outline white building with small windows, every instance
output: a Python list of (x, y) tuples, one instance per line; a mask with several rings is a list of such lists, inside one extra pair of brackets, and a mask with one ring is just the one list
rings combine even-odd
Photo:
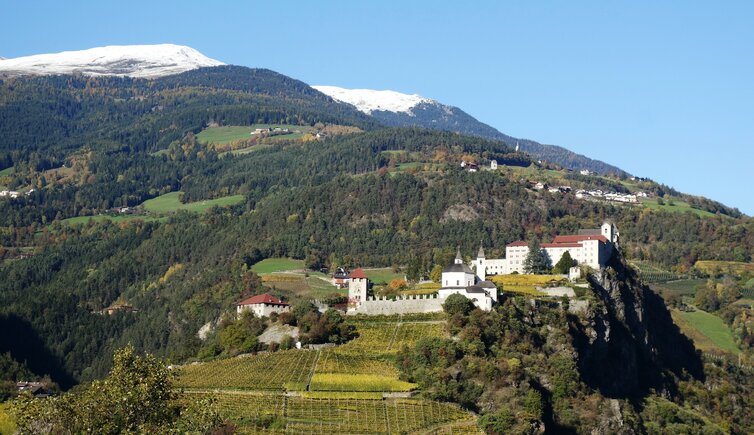
[[(597, 269), (604, 267), (612, 254), (612, 251), (619, 241), (619, 233), (615, 225), (607, 222), (597, 229), (588, 229), (580, 230), (576, 235), (560, 235), (555, 237), (551, 243), (541, 244), (541, 248), (552, 265), (556, 264), (566, 252), (580, 265), (584, 265)], [(475, 261), (478, 276), (518, 273), (525, 273), (524, 264), (529, 252), (528, 241), (517, 241), (506, 245), (505, 253), (505, 259), (485, 259), (483, 251), (480, 247), (480, 253)]]

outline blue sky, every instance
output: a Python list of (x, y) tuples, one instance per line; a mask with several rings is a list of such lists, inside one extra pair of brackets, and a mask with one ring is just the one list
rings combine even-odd
[(0, 56), (11, 57), (116, 44), (174, 43), (192, 46), (206, 55), (228, 63), (272, 69), (309, 83), (392, 90), (423, 95), (458, 107), (507, 134), (553, 144), (614, 164), (636, 175), (647, 176), (685, 192), (707, 196), (754, 215), (751, 169), (754, 151), (754, 2), (611, 1), (555, 2), (476, 2), (470, 6), (457, 2), (431, 1), (241, 1), (235, 2), (151, 1), (107, 2), (2, 0), (3, 24), (0, 28)]

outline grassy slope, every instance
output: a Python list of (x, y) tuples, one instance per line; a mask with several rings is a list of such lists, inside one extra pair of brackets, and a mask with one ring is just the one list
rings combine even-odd
[[(643, 199), (641, 202), (644, 207), (654, 210), (662, 210), (672, 212), (691, 212), (700, 216), (701, 217), (712, 217), (716, 215), (706, 211), (693, 208), (687, 203), (676, 199), (666, 200), (664, 205), (659, 205), (656, 199)], [(674, 205), (668, 205), (672, 201)]]
[[(305, 131), (311, 129), (308, 127), (289, 125), (257, 124), (250, 126), (233, 126), (211, 127), (204, 130), (197, 135), (197, 139), (203, 143), (228, 144), (239, 140), (252, 138), (251, 133), (255, 128), (282, 128), (295, 129)], [(289, 139), (300, 138), (302, 134), (279, 135), (278, 139)]]
[(394, 272), (392, 268), (377, 268), (375, 269), (364, 269), (365, 273), (370, 280), (375, 283), (383, 282), (388, 283), (394, 279), (403, 279), (405, 275), (403, 272)]
[(214, 206), (228, 206), (241, 203), (244, 199), (244, 195), (236, 195), (219, 198), (211, 200), (198, 201), (184, 204), (180, 202), (180, 198), (181, 192), (171, 192), (146, 201), (142, 204), (145, 210), (155, 213), (166, 213), (175, 212), (179, 210), (183, 210), (200, 213), (204, 212)]
[(691, 296), (695, 295), (697, 286), (707, 283), (705, 279), (685, 279), (683, 280), (672, 281), (659, 284), (652, 284), (652, 288), (657, 288), (663, 292), (667, 292), (679, 294), (685, 296)]
[(714, 351), (716, 350), (731, 353), (737, 355), (740, 351), (734, 342), (732, 334), (730, 330), (723, 320), (712, 314), (699, 310), (692, 312), (672, 311), (673, 318), (684, 333), (694, 340), (696, 346), (703, 351)]
[(258, 274), (266, 274), (294, 270), (300, 270), (304, 269), (304, 264), (303, 260), (299, 260), (287, 258), (268, 258), (257, 263), (252, 266), (252, 271)]

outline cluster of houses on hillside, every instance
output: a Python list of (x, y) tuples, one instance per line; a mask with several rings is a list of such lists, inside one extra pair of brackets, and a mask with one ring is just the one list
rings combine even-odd
[(604, 192), (601, 190), (586, 190), (580, 189), (576, 191), (576, 199), (598, 199), (616, 202), (629, 203), (638, 203), (640, 198), (644, 198), (648, 197), (648, 194), (640, 191), (633, 194), (629, 193), (609, 192)]
[(35, 190), (36, 189), (31, 189), (28, 191), (23, 193), (18, 191), (4, 190), (0, 191), (0, 198), (9, 198), (14, 199), (20, 197), (21, 195), (30, 196)]
[[(634, 193), (605, 192), (598, 189), (591, 190), (577, 189), (575, 195), (577, 199), (589, 199), (602, 200), (625, 203), (638, 203), (640, 198), (644, 198), (649, 197), (647, 193), (641, 191)], [(546, 190), (551, 193), (568, 193), (572, 191), (572, 187), (563, 185), (559, 186), (550, 186), (547, 184), (542, 182), (530, 183), (531, 188), (539, 191)]]
[[(487, 279), (488, 276), (503, 274), (525, 274), (525, 260), (529, 253), (529, 247), (527, 241), (516, 241), (505, 246), (505, 258), (495, 259), (486, 257), (483, 247), (480, 247), (475, 260), (470, 264), (465, 264), (459, 248), (453, 262), (442, 271), (440, 287), (436, 295), (402, 296), (395, 298), (368, 296), (370, 282), (363, 269), (357, 268), (350, 273), (339, 267), (333, 275), (333, 284), (341, 288), (348, 287), (348, 314), (397, 314), (439, 312), (445, 300), (454, 293), (466, 296), (480, 309), (489, 310), (498, 302), (498, 291), (496, 285)], [(587, 266), (596, 269), (604, 268), (619, 243), (619, 231), (614, 224), (606, 222), (600, 228), (579, 230), (577, 234), (556, 236), (552, 241), (541, 245), (542, 252), (551, 264), (556, 264), (567, 251), (578, 265), (570, 269), (569, 278), (580, 276), (580, 266)], [(238, 314), (249, 309), (259, 316), (290, 311), (288, 304), (268, 294), (264, 294), (245, 299), (237, 304)]]
[(550, 186), (545, 183), (538, 182), (530, 186), (536, 190), (546, 190), (551, 193), (567, 193), (572, 191), (571, 187), (563, 185), (559, 186)]
[(291, 129), (285, 128), (276, 127), (274, 128), (257, 128), (253, 131), (251, 133), (252, 136), (266, 136), (283, 135), (291, 133)]

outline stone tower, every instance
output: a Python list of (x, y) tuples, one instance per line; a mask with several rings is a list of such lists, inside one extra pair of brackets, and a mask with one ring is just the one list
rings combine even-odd
[(349, 302), (358, 305), (367, 300), (368, 285), (369, 281), (362, 268), (357, 268), (351, 273), (348, 288)]

